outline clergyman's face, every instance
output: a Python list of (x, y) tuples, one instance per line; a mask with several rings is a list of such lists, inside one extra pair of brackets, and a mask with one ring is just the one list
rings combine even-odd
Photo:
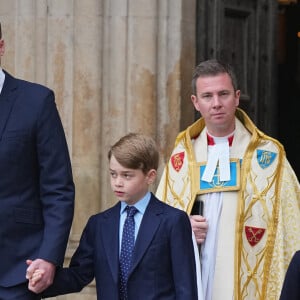
[(227, 73), (221, 73), (214, 76), (199, 77), (196, 82), (197, 95), (192, 95), (191, 99), (196, 110), (200, 112), (201, 116), (205, 119), (206, 126), (210, 134), (217, 136), (224, 136), (233, 132), (235, 128), (235, 113), (236, 109), (239, 104), (240, 90), (235, 91), (230, 77)]

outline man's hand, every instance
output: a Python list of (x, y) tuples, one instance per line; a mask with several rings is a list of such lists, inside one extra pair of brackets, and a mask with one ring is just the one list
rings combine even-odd
[[(50, 286), (53, 282), (54, 277), (56, 268), (54, 264), (46, 261), (42, 259), (36, 259), (34, 260), (27, 260), (26, 262), (28, 266), (26, 274), (26, 277), (29, 281), (28, 286), (29, 290), (33, 291), (35, 293), (40, 293)], [(35, 272), (38, 268), (39, 269), (41, 273), (35, 273)], [(37, 277), (37, 274), (41, 275)]]
[(197, 242), (197, 244), (202, 244), (204, 241), (205, 240), (208, 229), (208, 224), (205, 217), (198, 215), (192, 215), (190, 216), (189, 216), (192, 228), (193, 231)]

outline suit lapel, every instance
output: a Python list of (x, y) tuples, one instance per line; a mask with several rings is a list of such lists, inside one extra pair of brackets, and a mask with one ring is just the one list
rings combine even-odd
[(3, 87), (0, 96), (0, 141), (2, 138), (2, 136), (7, 122), (16, 98), (16, 92), (17, 88), (16, 81), (12, 76), (5, 72), (5, 79)]
[(105, 250), (107, 258), (111, 271), (114, 280), (117, 284), (118, 280), (119, 264), (119, 233), (120, 211), (120, 203), (117, 204), (105, 213), (104, 218), (104, 226), (102, 226), (101, 230), (103, 238), (103, 246)]
[[(104, 218), (104, 222), (101, 231), (103, 238), (104, 243), (103, 244), (114, 281), (118, 284), (119, 262), (119, 233), (120, 211), (120, 203), (118, 203), (105, 213)], [(132, 270), (134, 269), (142, 258), (144, 254), (152, 240), (158, 228), (161, 221), (160, 215), (163, 213), (163, 209), (160, 204), (161, 202), (152, 195), (149, 203), (142, 220), (137, 238), (133, 255)]]
[(158, 228), (162, 218), (159, 217), (163, 212), (162, 206), (158, 204), (161, 203), (152, 195), (149, 203), (142, 220), (135, 245), (131, 270), (130, 273), (137, 265), (144, 255), (144, 254), (152, 240)]

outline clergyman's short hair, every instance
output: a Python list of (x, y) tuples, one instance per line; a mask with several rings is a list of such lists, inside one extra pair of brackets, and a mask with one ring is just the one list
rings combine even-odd
[(159, 162), (159, 153), (155, 141), (150, 137), (143, 134), (135, 133), (129, 133), (118, 140), (110, 149), (108, 153), (108, 158), (110, 161), (112, 154), (118, 162), (124, 167), (132, 169), (138, 169), (142, 170), (145, 175), (149, 170), (153, 169), (157, 170)]
[(2, 34), (1, 21), (0, 24), (0, 39), (2, 39)]
[(193, 95), (198, 96), (196, 95), (197, 91), (196, 82), (199, 77), (203, 77), (214, 76), (224, 73), (226, 73), (230, 76), (234, 90), (236, 91), (238, 88), (238, 84), (235, 72), (234, 73), (233, 67), (229, 64), (216, 59), (212, 59), (204, 61), (197, 65), (194, 71), (192, 79), (192, 91)]

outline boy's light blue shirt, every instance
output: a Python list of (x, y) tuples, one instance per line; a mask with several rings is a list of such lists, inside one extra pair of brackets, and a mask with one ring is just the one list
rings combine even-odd
[[(151, 197), (151, 193), (147, 191), (147, 194), (140, 200), (136, 203), (134, 205), (138, 211), (135, 215), (134, 217), (135, 223), (135, 241), (137, 236), (140, 226), (144, 213), (149, 203)], [(125, 202), (121, 201), (120, 218), (119, 237), (119, 251), (120, 253), (121, 247), (122, 235), (124, 223), (127, 216), (127, 211), (126, 213), (125, 209), (127, 205)]]

